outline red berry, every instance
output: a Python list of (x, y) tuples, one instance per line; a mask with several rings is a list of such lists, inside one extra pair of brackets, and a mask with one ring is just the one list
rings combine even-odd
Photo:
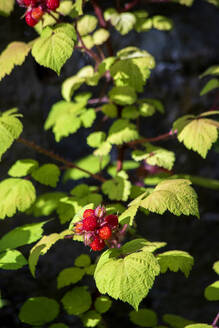
[(101, 228), (100, 229), (98, 233), (99, 237), (104, 240), (108, 240), (111, 236), (112, 235), (112, 231), (110, 227), (107, 225), (105, 226), (104, 226)]
[(36, 19), (34, 20), (39, 21), (42, 17), (44, 13), (44, 12), (40, 6), (39, 7), (33, 8), (31, 14), (33, 19)]
[(32, 12), (30, 11), (28, 12), (27, 12), (25, 16), (25, 20), (28, 25), (32, 27), (36, 25), (38, 21), (33, 18), (32, 16)]
[(88, 209), (84, 211), (83, 216), (85, 218), (92, 216), (94, 216), (94, 210), (92, 209)]
[(118, 217), (115, 215), (111, 215), (113, 214), (106, 216), (104, 219), (105, 222), (113, 229), (117, 227), (118, 225)]
[(49, 10), (55, 10), (59, 7), (60, 3), (60, 0), (46, 0), (46, 5)]
[(35, 6), (38, 0), (23, 0), (23, 3), (27, 6), (31, 6), (29, 5), (34, 6)]
[(94, 216), (90, 216), (83, 219), (83, 230), (88, 231), (94, 231), (97, 227), (98, 223), (97, 222), (97, 218)]
[(105, 245), (104, 241), (97, 236), (98, 237), (95, 237), (93, 241), (89, 246), (90, 246), (92, 250), (97, 251), (101, 251), (105, 246)]
[(80, 233), (82, 231), (83, 227), (83, 223), (81, 221), (77, 223), (76, 223), (74, 228), (74, 232), (76, 233)]

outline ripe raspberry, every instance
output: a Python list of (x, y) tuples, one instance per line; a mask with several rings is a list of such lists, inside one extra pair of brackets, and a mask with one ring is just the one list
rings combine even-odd
[(31, 5), (31, 6), (35, 6), (36, 5), (38, 0), (23, 0), (23, 2), (27, 7)]
[(30, 11), (28, 12), (27, 12), (25, 16), (25, 20), (28, 25), (32, 27), (36, 25), (38, 21), (33, 18), (32, 16), (32, 12)]
[(92, 209), (88, 209), (84, 211), (83, 216), (85, 218), (92, 216), (94, 216), (94, 210)]
[(31, 14), (33, 19), (36, 19), (34, 20), (39, 21), (42, 17), (44, 13), (44, 12), (40, 6), (39, 7), (33, 8)]
[(83, 230), (88, 231), (94, 231), (97, 227), (98, 223), (97, 222), (97, 218), (94, 216), (90, 216), (88, 217), (83, 219)]
[(104, 226), (101, 228), (100, 229), (98, 233), (99, 237), (104, 240), (107, 240), (111, 237), (112, 233), (111, 228), (107, 225), (105, 226)]
[(83, 223), (81, 222), (79, 222), (75, 224), (74, 231), (76, 233), (80, 233), (82, 231), (83, 227)]
[(94, 238), (93, 242), (89, 245), (93, 251), (101, 251), (105, 246), (105, 242), (97, 236), (97, 237)]
[(117, 227), (118, 225), (118, 217), (115, 215), (111, 215), (113, 214), (106, 216), (104, 219), (105, 222), (113, 229)]
[(60, 1), (58, 0), (46, 0), (46, 5), (49, 10), (55, 10), (59, 7), (60, 3)]

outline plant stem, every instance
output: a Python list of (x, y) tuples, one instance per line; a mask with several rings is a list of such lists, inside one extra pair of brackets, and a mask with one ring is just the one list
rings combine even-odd
[(117, 151), (118, 149), (117, 165), (117, 172), (121, 171), (123, 167), (124, 153), (125, 149), (124, 145), (119, 147), (118, 147)]
[(74, 168), (79, 170), (89, 175), (95, 179), (99, 181), (104, 182), (107, 180), (101, 176), (100, 175), (91, 173), (91, 172), (76, 165), (72, 162), (67, 160), (56, 154), (38, 145), (33, 142), (23, 138), (18, 138), (17, 141), (34, 150), (45, 155), (45, 156), (49, 157), (54, 160), (64, 164), (65, 165), (70, 168)]
[(103, 103), (107, 103), (109, 102), (109, 98), (106, 96), (104, 96), (100, 98), (96, 98), (88, 100), (88, 104), (92, 105), (95, 104)]
[[(94, 9), (94, 10), (99, 22), (99, 25), (103, 28), (108, 29), (108, 25), (104, 18), (103, 12), (101, 8), (98, 3), (98, 0), (91, 0), (92, 5)], [(106, 44), (107, 48), (109, 55), (109, 56), (113, 56), (113, 50), (110, 38), (106, 41)]]
[(165, 140), (169, 138), (174, 136), (177, 132), (178, 131), (174, 131), (170, 130), (169, 132), (163, 134), (156, 137), (150, 138), (144, 138), (136, 140), (133, 141), (128, 143), (128, 145), (132, 147), (133, 146), (137, 144), (139, 144), (147, 142), (156, 142), (161, 140)]
[(213, 327), (216, 328), (218, 327), (216, 325), (219, 319), (219, 311), (215, 318), (212, 324)]
[(89, 56), (93, 58), (97, 65), (101, 63), (101, 60), (97, 54), (92, 50), (87, 48), (83, 41), (81, 36), (79, 32), (78, 33), (77, 25), (77, 21), (75, 24), (75, 28), (78, 38), (79, 41), (82, 47)]
[(121, 12), (125, 12), (130, 10), (139, 3), (140, 0), (133, 0), (132, 2), (128, 3), (123, 7), (125, 8), (120, 11)]

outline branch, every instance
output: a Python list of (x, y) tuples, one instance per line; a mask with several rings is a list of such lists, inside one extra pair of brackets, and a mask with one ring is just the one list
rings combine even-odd
[(83, 48), (88, 55), (93, 58), (96, 63), (96, 64), (100, 64), (101, 62), (101, 60), (96, 53), (92, 50), (87, 48), (79, 32), (78, 33), (77, 25), (77, 21), (75, 24), (75, 28), (78, 38), (79, 41), (82, 47), (80, 47), (78, 48)]
[[(99, 22), (99, 25), (103, 28), (108, 29), (108, 25), (104, 18), (103, 12), (101, 8), (98, 3), (98, 0), (91, 0), (92, 5), (94, 9), (94, 10)], [(113, 50), (111, 42), (109, 37), (109, 39), (106, 42), (107, 49), (110, 56), (113, 56)]]
[(133, 0), (132, 2), (125, 4), (124, 9), (120, 10), (120, 12), (125, 12), (130, 10), (139, 3), (140, 0)]
[(174, 131), (170, 130), (170, 131), (166, 133), (156, 137), (150, 138), (144, 138), (136, 140), (133, 141), (128, 143), (128, 145), (132, 147), (133, 146), (137, 144), (139, 144), (147, 142), (156, 142), (162, 140), (166, 140), (170, 138), (170, 137), (174, 137), (176, 135), (177, 131)]
[(219, 319), (219, 311), (212, 324), (212, 326), (213, 328), (217, 328), (217, 326), (216, 325)]
[(99, 98), (89, 99), (88, 102), (88, 104), (92, 105), (95, 104), (103, 103), (107, 103), (109, 102), (109, 98), (107, 96), (103, 96), (105, 97)]
[(45, 155), (45, 156), (49, 157), (54, 160), (64, 164), (65, 165), (70, 168), (74, 168), (79, 170), (89, 175), (95, 179), (101, 181), (101, 182), (105, 182), (107, 180), (101, 176), (100, 175), (91, 173), (91, 172), (76, 165), (70, 161), (69, 161), (54, 153), (53, 152), (41, 147), (42, 146), (37, 145), (33, 142), (25, 139), (23, 138), (18, 138), (17, 141), (34, 150)]
[(117, 172), (121, 171), (123, 167), (124, 155), (125, 148), (124, 145), (119, 147), (118, 148), (117, 166)]

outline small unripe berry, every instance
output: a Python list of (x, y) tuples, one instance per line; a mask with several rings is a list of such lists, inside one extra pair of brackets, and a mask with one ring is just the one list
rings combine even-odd
[(88, 209), (86, 210), (85, 210), (83, 214), (83, 218), (88, 218), (86, 217), (94, 216), (94, 210), (92, 209)]
[(58, 0), (46, 0), (46, 5), (49, 10), (55, 10), (59, 7), (60, 3), (60, 1)]
[(25, 16), (25, 20), (28, 25), (32, 27), (36, 25), (38, 21), (33, 18), (32, 16), (32, 12), (30, 11), (28, 12), (27, 12)]
[(115, 215), (111, 214), (111, 215), (106, 216), (104, 219), (105, 222), (113, 229), (117, 227), (118, 225), (118, 217)]
[(40, 6), (39, 7), (33, 8), (31, 14), (33, 19), (36, 19), (34, 20), (39, 21), (42, 17), (44, 13), (44, 12)]
[(105, 242), (97, 236), (97, 237), (94, 238), (93, 242), (89, 245), (93, 251), (101, 251), (105, 246)]
[(90, 216), (88, 217), (83, 219), (83, 230), (88, 231), (94, 231), (97, 227), (98, 226), (97, 219), (95, 216)]
[(74, 232), (76, 233), (80, 233), (82, 231), (83, 227), (83, 223), (81, 221), (77, 223), (76, 223), (74, 228)]
[(107, 226), (103, 226), (102, 229), (101, 227), (98, 233), (99, 237), (104, 240), (108, 240), (111, 236), (112, 235), (112, 231), (110, 227), (106, 225)]

